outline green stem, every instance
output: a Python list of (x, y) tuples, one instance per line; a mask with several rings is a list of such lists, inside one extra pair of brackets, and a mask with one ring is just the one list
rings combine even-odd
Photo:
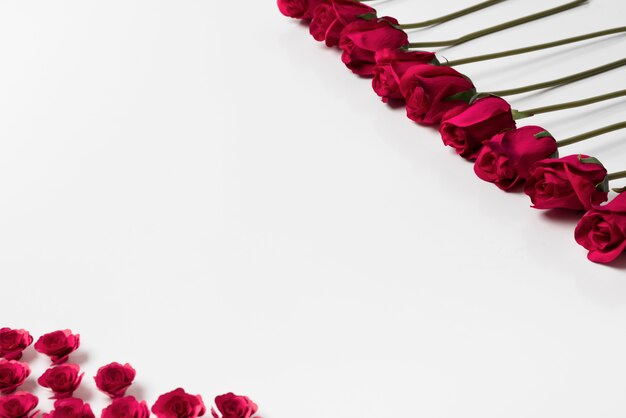
[(615, 131), (626, 128), (626, 121), (622, 122), (611, 125), (591, 131), (568, 138), (563, 140), (557, 141), (557, 146), (560, 147), (570, 145), (579, 142), (607, 133)]
[(614, 28), (578, 36), (532, 46), (509, 50), (496, 53), (487, 54), (449, 61), (440, 65), (448, 66), (457, 66), (465, 64), (489, 60), (516, 55), (542, 50), (591, 39), (604, 36), (626, 32), (626, 26)]
[(419, 42), (409, 43), (407, 47), (411, 48), (434, 47), (441, 46), (454, 46), (506, 29), (517, 26), (552, 15), (580, 6), (588, 2), (588, 0), (576, 0), (569, 3), (550, 9), (520, 18), (465, 35), (455, 39), (445, 41), (423, 42)]
[(540, 107), (519, 111), (514, 111), (515, 119), (518, 120), (533, 116), (537, 114), (547, 113), (561, 110), (574, 108), (592, 104), (620, 97), (626, 96), (626, 89), (617, 91), (584, 99), (568, 102), (548, 106)]
[(623, 178), (626, 178), (626, 171), (619, 171), (621, 172), (616, 172), (608, 174), (607, 178), (609, 182), (610, 181)]
[(436, 18), (420, 22), (398, 25), (402, 29), (413, 29), (426, 27), (431, 26), (449, 21), (472, 13), (502, 2), (506, 0), (488, 0), (450, 14), (449, 14)]

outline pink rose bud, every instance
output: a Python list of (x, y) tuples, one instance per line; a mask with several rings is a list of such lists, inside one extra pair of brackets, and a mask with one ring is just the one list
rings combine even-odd
[(626, 248), (626, 193), (621, 193), (607, 204), (603, 206), (595, 207), (587, 212), (579, 222), (575, 230), (575, 238), (578, 243), (588, 250), (588, 259), (594, 262), (603, 263), (608, 263), (616, 259)]
[(0, 357), (3, 357), (8, 360), (19, 360), (22, 356), (22, 351), (33, 342), (33, 338), (28, 331), (21, 329), (13, 329), (4, 327), (6, 328), (0, 328)]
[(80, 373), (80, 367), (75, 364), (63, 364), (58, 366), (50, 368), (41, 375), (37, 381), (40, 386), (50, 389), (54, 394), (53, 399), (69, 398), (79, 386), (82, 380), (84, 373)]
[[(256, 413), (258, 409), (257, 405), (245, 396), (239, 396), (232, 393), (229, 393), (215, 397), (215, 401), (216, 407), (221, 414), (221, 418), (251, 418)], [(214, 418), (220, 418), (216, 411), (213, 408), (211, 411)]]
[(288, 17), (299, 19), (310, 19), (312, 15), (314, 9), (321, 4), (321, 0), (278, 0), (277, 3), (279, 9), (282, 14)]
[(37, 415), (38, 411), (33, 411), (38, 403), (38, 398), (30, 393), (24, 392), (17, 392), (7, 396), (0, 397), (0, 418), (31, 418)]
[(15, 392), (16, 389), (24, 383), (26, 379), (30, 374), (30, 369), (27, 363), (22, 363), (18, 361), (2, 359), (0, 362), (0, 392), (3, 394), (9, 394)]
[(120, 398), (114, 399), (111, 404), (102, 411), (101, 418), (147, 418), (150, 416), (150, 412), (145, 401), (138, 402), (132, 395)]
[(60, 364), (67, 361), (69, 355), (79, 347), (80, 343), (80, 338), (79, 334), (74, 335), (70, 330), (59, 330), (41, 336), (36, 342), (34, 346), (37, 351), (50, 357), (53, 364)]
[(346, 25), (359, 19), (359, 16), (366, 15), (376, 16), (376, 10), (363, 3), (350, 0), (322, 0), (321, 4), (312, 11), (312, 18), (310, 26), (310, 34), (318, 41), (324, 41), (328, 47), (337, 46), (342, 31)]
[(428, 64), (436, 61), (436, 56), (433, 52), (413, 51), (407, 51), (400, 49), (390, 49), (388, 48), (375, 52), (375, 62), (372, 86), (377, 95), (379, 95), (385, 103), (391, 100), (404, 100), (400, 87), (400, 81), (402, 77), (408, 69), (418, 64)]
[(342, 62), (354, 73), (361, 76), (374, 76), (375, 61), (375, 56), (376, 52), (386, 49), (397, 49), (408, 44), (408, 38), (406, 33), (394, 26), (398, 24), (397, 20), (391, 17), (384, 17), (382, 18), (369, 20), (359, 19), (347, 25), (341, 33), (339, 44), (339, 48), (343, 51), (342, 56)]
[[(437, 125), (445, 115), (457, 114), (469, 107), (468, 101), (476, 91), (474, 85), (468, 78), (451, 67), (430, 65), (414, 65), (405, 72), (400, 81), (400, 89), (406, 101), (406, 110), (408, 118), (418, 123), (426, 125)], [(451, 99), (451, 97), (465, 92), (470, 96), (465, 99)]]
[(444, 116), (440, 128), (440, 132), (444, 144), (454, 148), (458, 154), (467, 159), (475, 159), (482, 147), (482, 143), (502, 131), (515, 128), (515, 122), (512, 116), (510, 105), (502, 98), (490, 96), (477, 100), (461, 113), (450, 117), (449, 115)]
[(556, 140), (541, 127), (537, 126), (526, 126), (517, 129), (507, 130), (497, 134), (492, 138), (484, 142), (482, 148), (477, 157), (474, 169), (477, 176), (485, 181), (493, 183), (502, 190), (509, 190), (518, 185), (522, 184), (530, 175), (530, 168), (532, 164), (552, 156), (557, 152)]
[(132, 383), (137, 372), (128, 364), (123, 365), (119, 363), (114, 362), (99, 368), (96, 375), (94, 378), (98, 389), (113, 398), (118, 398), (124, 396), (126, 390)]
[(195, 418), (205, 415), (206, 408), (200, 395), (194, 395), (186, 393), (182, 388), (178, 388), (173, 391), (164, 394), (160, 396), (150, 410), (159, 418)]
[(83, 402), (83, 400), (76, 398), (65, 398), (56, 400), (54, 404), (54, 409), (49, 413), (44, 413), (42, 418), (95, 418), (95, 417), (89, 404)]
[(595, 187), (602, 183), (607, 175), (607, 170), (598, 162), (585, 155), (571, 155), (561, 158), (545, 159), (533, 165), (530, 169), (530, 175), (523, 190), (531, 199), (534, 208), (541, 209), (553, 209), (588, 210), (608, 200), (608, 193)]

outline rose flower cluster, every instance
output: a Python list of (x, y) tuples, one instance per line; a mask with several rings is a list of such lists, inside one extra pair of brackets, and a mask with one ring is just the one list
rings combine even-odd
[[(110, 403), (101, 412), (101, 418), (148, 418), (153, 414), (158, 418), (195, 418), (203, 416), (206, 412), (206, 407), (200, 395), (189, 394), (184, 389), (179, 388), (161, 395), (151, 407), (143, 400), (137, 400), (134, 396), (126, 395), (127, 390), (135, 381), (136, 371), (131, 365), (114, 362), (99, 368), (94, 377), (96, 388), (110, 398)], [(96, 418), (90, 405), (74, 395), (83, 380), (83, 373), (77, 364), (68, 363), (69, 356), (80, 347), (80, 336), (69, 330), (59, 330), (41, 336), (34, 344), (34, 348), (38, 353), (48, 356), (52, 366), (36, 379), (37, 383), (51, 392), (51, 399), (55, 399), (53, 410), (41, 414), (41, 418)], [(36, 418), (40, 412), (37, 408), (39, 401), (37, 397), (31, 393), (19, 390), (29, 377), (31, 372), (29, 365), (20, 361), (23, 351), (33, 343), (33, 338), (27, 330), (6, 328), (0, 328), (0, 411), (0, 418)], [(215, 418), (252, 418), (257, 411), (257, 405), (247, 397), (226, 393), (215, 398), (215, 408), (211, 408), (211, 415)]]
[(539, 126), (517, 126), (516, 112), (501, 95), (478, 93), (472, 81), (450, 65), (442, 64), (432, 52), (414, 50), (404, 29), (412, 25), (400, 25), (394, 17), (379, 16), (376, 10), (362, 1), (350, 0), (277, 0), (279, 9), (284, 15), (309, 23), (309, 30), (314, 39), (341, 50), (341, 60), (348, 69), (359, 76), (371, 78), (373, 91), (386, 103), (400, 104), (405, 107), (407, 117), (416, 123), (437, 128), (444, 145), (450, 147), (460, 156), (474, 163), (474, 171), (477, 177), (506, 191), (523, 191), (528, 195), (535, 209), (559, 209), (586, 212), (576, 228), (575, 239), (588, 250), (588, 259), (597, 262), (610, 262), (626, 250), (626, 193), (619, 194), (608, 204), (601, 206), (608, 198), (608, 172), (598, 160), (586, 155), (571, 155), (560, 157), (558, 151), (565, 141), (558, 141), (545, 129)]

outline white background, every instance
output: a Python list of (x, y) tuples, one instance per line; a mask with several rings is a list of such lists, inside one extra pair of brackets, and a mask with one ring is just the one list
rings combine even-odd
[[(626, 257), (609, 266), (593, 265), (572, 238), (577, 216), (533, 211), (526, 195), (508, 194), (475, 178), (471, 165), (443, 146), (436, 132), (411, 123), (400, 109), (389, 109), (372, 93), (368, 80), (355, 77), (339, 62), (339, 53), (312, 40), (306, 27), (280, 15), (273, 1), (191, 0), (0, 1), (0, 325), (29, 328), (33, 334), (69, 327), (83, 336), (81, 352), (72, 358), (88, 372), (81, 393), (99, 410), (106, 404), (91, 380), (98, 366), (112, 361), (129, 362), (139, 371), (132, 393), (153, 403), (159, 394), (180, 386), (210, 402), (215, 395), (232, 390), (256, 400), (264, 418), (469, 417), (625, 417), (626, 413)], [(625, 57), (626, 35), (607, 40), (460, 68), (483, 90), (507, 88), (550, 79)], [(439, 52), (450, 59), (532, 44), (624, 24), (624, 4), (619, 0), (596, 0), (579, 10)], [(430, 30), (411, 33), (411, 40), (436, 40), (453, 37), (561, 3), (555, 0), (511, 0), (488, 10)], [(532, 119), (560, 138), (624, 120), (624, 100)], [(555, 103), (624, 88), (626, 68), (563, 88), (510, 98), (517, 109)], [(434, 17), (468, 5), (467, 1), (387, 0), (376, 5), (380, 12), (408, 22)], [(569, 149), (599, 157), (611, 172), (626, 169), (626, 132), (617, 132)], [(35, 378), (45, 369), (46, 360), (34, 359)]]

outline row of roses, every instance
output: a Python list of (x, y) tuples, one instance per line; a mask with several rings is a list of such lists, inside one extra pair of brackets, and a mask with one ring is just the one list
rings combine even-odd
[(626, 193), (621, 193), (605, 206), (598, 206), (608, 200), (608, 181), (623, 177), (623, 172), (610, 176), (600, 161), (587, 155), (570, 155), (559, 158), (558, 149), (587, 137), (558, 141), (544, 128), (537, 126), (516, 127), (516, 113), (504, 98), (491, 94), (479, 94), (471, 80), (450, 66), (441, 64), (433, 52), (411, 51), (408, 37), (395, 18), (387, 16), (379, 18), (375, 9), (361, 2), (353, 0), (277, 0), (282, 14), (310, 22), (310, 33), (317, 41), (324, 41), (328, 47), (338, 46), (342, 51), (341, 60), (351, 71), (360, 76), (373, 78), (372, 87), (384, 102), (401, 101), (406, 107), (407, 117), (421, 125), (438, 126), (444, 144), (453, 148), (460, 156), (475, 162), (474, 171), (478, 177), (508, 191), (522, 188), (530, 198), (535, 208), (587, 211), (576, 227), (575, 240), (589, 250), (588, 259), (597, 262), (611, 262), (626, 249)]

